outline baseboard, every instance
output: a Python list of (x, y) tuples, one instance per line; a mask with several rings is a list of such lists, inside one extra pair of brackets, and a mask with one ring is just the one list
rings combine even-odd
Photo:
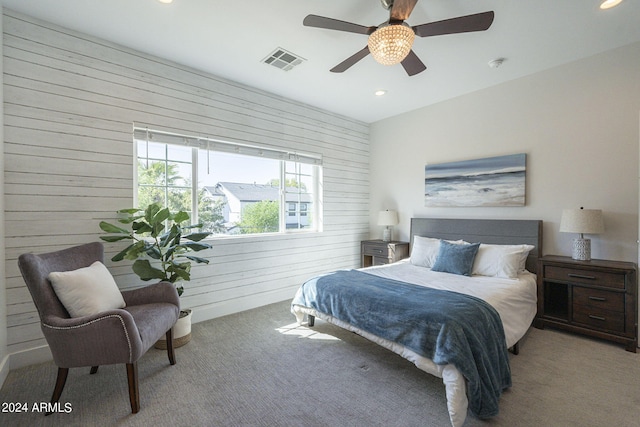
[[(240, 312), (283, 301), (292, 299), (292, 289), (283, 289), (283, 290), (267, 294), (250, 295), (243, 298), (214, 304), (210, 306), (193, 308), (192, 323), (197, 323), (223, 316)], [(292, 319), (295, 319), (292, 314)]]
[(8, 367), (12, 370), (35, 364), (47, 362), (53, 360), (52, 355), (48, 345), (44, 345), (42, 346), (22, 351), (10, 354), (9, 357), (10, 362)]
[(6, 355), (0, 364), (0, 388), (3, 386), (6, 379), (9, 373), (10, 369), (10, 362), (9, 355)]
[(52, 356), (50, 351), (48, 345), (9, 354), (0, 362), (0, 387), (3, 386), (10, 371), (16, 369), (34, 364), (46, 362), (52, 360)]

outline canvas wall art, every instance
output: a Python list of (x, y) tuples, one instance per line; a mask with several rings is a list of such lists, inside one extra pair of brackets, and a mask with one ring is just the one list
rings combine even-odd
[(525, 206), (526, 153), (438, 164), (426, 164), (425, 169), (425, 206), (432, 207), (456, 207), (503, 206)]

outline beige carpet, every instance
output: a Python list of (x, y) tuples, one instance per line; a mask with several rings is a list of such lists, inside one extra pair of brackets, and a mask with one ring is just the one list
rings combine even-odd
[[(177, 365), (169, 366), (165, 352), (153, 349), (139, 361), (141, 410), (136, 416), (129, 413), (125, 366), (103, 366), (97, 375), (89, 376), (88, 369), (72, 369), (61, 400), (71, 412), (54, 414), (48, 417), (33, 411), (33, 405), (49, 401), (57, 369), (51, 362), (11, 371), (0, 392), (0, 403), (27, 403), (27, 413), (0, 413), (0, 426), (365, 426), (449, 426), (443, 385), (440, 380), (420, 371), (407, 361), (358, 336), (318, 320), (314, 329), (295, 326), (287, 301), (194, 325), (192, 342), (177, 350)], [(620, 346), (551, 330), (532, 329), (522, 342), (520, 356), (511, 356), (513, 387), (502, 395), (499, 415), (487, 422), (469, 416), (464, 426), (637, 426), (640, 421), (640, 355), (627, 352)]]

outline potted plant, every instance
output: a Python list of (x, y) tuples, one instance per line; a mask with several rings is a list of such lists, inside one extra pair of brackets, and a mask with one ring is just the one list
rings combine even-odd
[[(100, 221), (100, 228), (110, 235), (100, 236), (102, 240), (109, 242), (128, 240), (132, 243), (112, 258), (114, 262), (125, 260), (134, 260), (132, 267), (134, 273), (144, 281), (156, 279), (173, 283), (180, 297), (184, 291), (183, 282), (190, 280), (191, 263), (209, 263), (208, 259), (195, 256), (191, 253), (211, 248), (209, 244), (200, 241), (212, 234), (208, 232), (191, 232), (195, 229), (201, 228), (203, 224), (188, 225), (189, 215), (183, 211), (171, 213), (168, 208), (163, 208), (158, 204), (152, 203), (144, 211), (135, 208), (118, 210), (120, 217), (117, 221), (122, 224), (131, 225), (131, 230), (104, 221)], [(185, 309), (180, 312), (180, 317), (173, 331), (174, 346), (178, 347), (187, 343), (191, 337), (191, 309)], [(159, 348), (166, 348), (166, 341), (155, 344)]]

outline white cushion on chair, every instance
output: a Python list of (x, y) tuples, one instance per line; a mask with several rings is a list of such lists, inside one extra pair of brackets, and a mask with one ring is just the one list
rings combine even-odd
[(64, 272), (51, 272), (48, 277), (56, 294), (72, 318), (77, 317), (92, 315), (108, 310), (122, 308), (126, 305), (121, 293), (108, 269), (101, 262), (96, 261), (91, 266)]

